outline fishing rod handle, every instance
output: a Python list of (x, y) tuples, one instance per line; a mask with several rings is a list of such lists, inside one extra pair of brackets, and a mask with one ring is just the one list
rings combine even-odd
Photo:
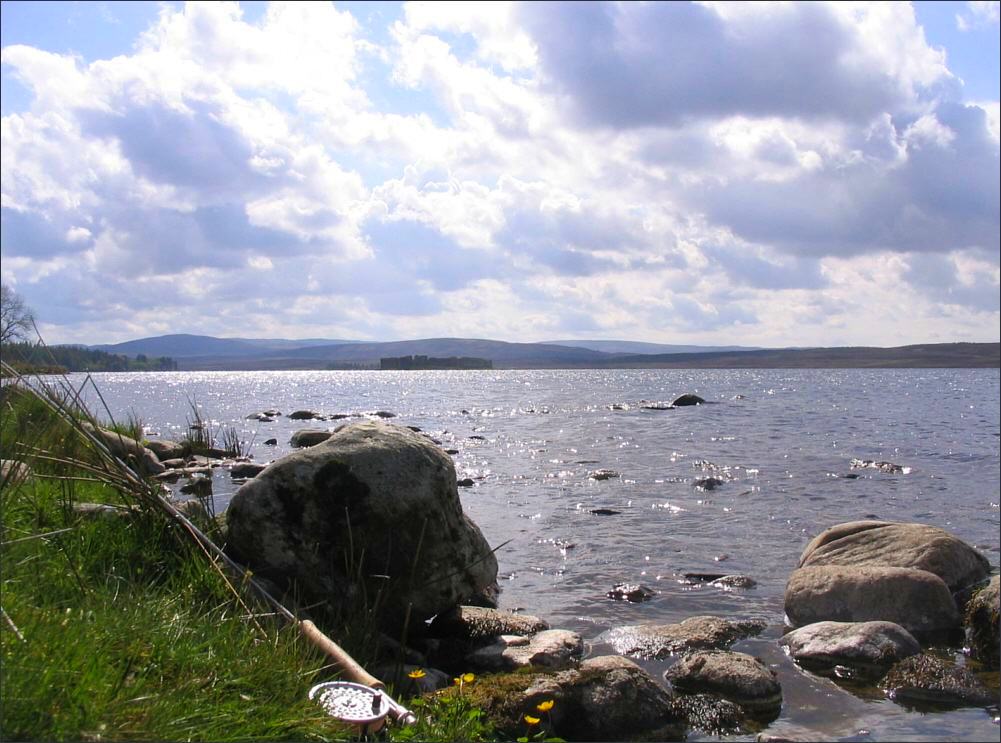
[(385, 689), (385, 684), (370, 674), (345, 651), (326, 635), (310, 620), (303, 620), (298, 623), (301, 634), (312, 644), (323, 652), (339, 669), (344, 677), (350, 681), (377, 689)]

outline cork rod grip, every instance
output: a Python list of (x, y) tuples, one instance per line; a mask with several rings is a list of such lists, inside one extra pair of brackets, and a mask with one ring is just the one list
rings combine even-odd
[(310, 620), (303, 620), (298, 623), (301, 634), (312, 644), (319, 649), (336, 665), (347, 680), (377, 689), (385, 689), (385, 684), (370, 674), (363, 668), (346, 652), (321, 631)]

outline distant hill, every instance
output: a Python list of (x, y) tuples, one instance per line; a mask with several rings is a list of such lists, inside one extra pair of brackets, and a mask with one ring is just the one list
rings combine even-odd
[(270, 339), (220, 338), (209, 336), (186, 334), (175, 334), (140, 339), (114, 344), (93, 345), (89, 348), (110, 353), (127, 355), (133, 357), (139, 354), (150, 356), (168, 356), (179, 359), (183, 358), (209, 356), (221, 357), (257, 356), (266, 352), (278, 351), (320, 345), (331, 345), (351, 343), (354, 341), (323, 339), (306, 339), (302, 340)]
[(662, 354), (719, 352), (761, 350), (761, 347), (677, 345), (630, 341), (610, 340), (556, 340), (544, 342), (553, 345), (569, 346), (616, 354)]
[[(959, 343), (911, 345), (894, 348), (854, 347), (833, 348), (757, 349), (694, 346), (698, 352), (682, 351), (691, 347), (618, 341), (582, 341), (605, 348), (591, 348), (568, 345), (571, 341), (548, 343), (512, 343), (484, 339), (438, 338), (388, 342), (366, 342), (313, 339), (303, 340), (220, 338), (191, 335), (170, 335), (95, 347), (117, 354), (173, 357), (181, 370), (279, 370), (343, 368), (379, 368), (380, 358), (424, 355), (431, 357), (473, 357), (490, 360), (495, 368), (711, 368), (988, 367), (1001, 368), (1001, 343)], [(653, 352), (667, 347), (669, 351)]]

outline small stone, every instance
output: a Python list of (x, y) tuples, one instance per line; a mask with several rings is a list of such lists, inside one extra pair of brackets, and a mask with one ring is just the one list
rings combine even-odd
[(638, 584), (619, 583), (614, 586), (606, 595), (610, 598), (617, 600), (623, 600), (631, 602), (640, 602), (648, 600), (655, 596), (656, 592), (645, 586)]

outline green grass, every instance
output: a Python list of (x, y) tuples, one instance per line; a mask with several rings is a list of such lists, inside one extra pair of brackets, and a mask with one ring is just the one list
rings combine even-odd
[[(0, 740), (179, 740), (356, 740), (355, 732), (329, 717), (306, 696), (311, 685), (337, 677), (325, 659), (291, 626), (245, 592), (238, 596), (189, 534), (157, 505), (157, 486), (134, 479), (79, 433), (78, 416), (91, 417), (66, 402), (73, 394), (51, 389), (39, 396), (0, 390), (0, 458), (26, 461), (33, 474), (0, 483), (0, 650)], [(391, 727), (382, 737), (389, 740), (493, 740), (493, 730), (467, 698), (452, 694), (400, 701), (416, 710), (420, 719), (412, 728)], [(331, 633), (364, 663), (374, 635), (371, 611), (359, 611)], [(82, 515), (73, 505), (86, 502), (125, 505), (120, 514)]]

